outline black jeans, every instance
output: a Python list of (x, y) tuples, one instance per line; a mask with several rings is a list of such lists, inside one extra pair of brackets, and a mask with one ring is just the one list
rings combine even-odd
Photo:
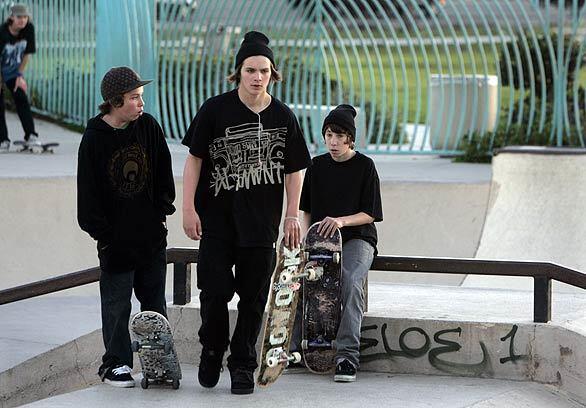
[[(250, 247), (237, 247), (235, 243), (214, 238), (204, 238), (200, 244), (197, 268), (197, 282), (200, 290), (201, 316), (202, 323), (198, 333), (200, 341), (204, 349), (223, 353), (230, 343), (230, 355), (228, 359), (228, 369), (243, 368), (253, 370), (258, 366), (255, 346), (261, 328), (264, 310), (267, 300), (271, 276), (275, 266), (276, 254), (274, 248)], [(229, 325), (228, 304), (235, 292), (239, 296), (237, 321), (231, 341), (229, 337)]]
[(166, 315), (165, 285), (166, 269), (166, 239), (156, 250), (144, 249), (137, 252), (135, 257), (124, 266), (117, 266), (113, 263), (109, 264), (105, 262), (108, 258), (108, 254), (100, 253), (100, 265), (102, 269), (100, 280), (100, 286), (103, 339), (106, 351), (102, 358), (103, 363), (99, 370), (100, 376), (107, 368), (120, 364), (125, 364), (132, 367), (133, 359), (128, 326), (131, 309), (131, 299), (133, 287), (136, 298), (140, 301), (141, 311), (154, 311)]
[[(37, 135), (35, 129), (29, 101), (26, 93), (19, 87), (15, 93), (14, 89), (16, 78), (15, 78), (6, 82), (6, 86), (9, 90), (11, 92), (22, 127), (25, 134), (24, 139), (27, 140), (31, 134)], [(5, 114), (4, 91), (3, 87), (0, 86), (0, 142), (7, 140), (9, 140)]]

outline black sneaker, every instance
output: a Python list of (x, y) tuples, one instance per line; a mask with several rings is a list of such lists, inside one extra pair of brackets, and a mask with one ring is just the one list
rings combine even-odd
[(337, 364), (335, 372), (334, 381), (337, 382), (354, 382), (356, 379), (356, 369), (352, 363), (347, 360), (343, 360)]
[(211, 350), (204, 350), (202, 351), (198, 374), (198, 378), (200, 385), (206, 388), (212, 388), (216, 386), (219, 380), (222, 369), (223, 353)]
[(249, 369), (241, 368), (235, 368), (230, 370), (231, 380), (231, 393), (240, 395), (253, 393), (254, 389), (254, 381), (253, 377), (254, 371)]
[(132, 371), (128, 365), (116, 365), (118, 366), (111, 367), (106, 370), (101, 380), (106, 383), (115, 387), (130, 388), (135, 386), (135, 381), (131, 375), (131, 371)]

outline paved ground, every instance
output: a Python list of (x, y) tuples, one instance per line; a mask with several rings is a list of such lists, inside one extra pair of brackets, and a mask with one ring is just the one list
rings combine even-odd
[[(61, 143), (54, 154), (35, 155), (27, 153), (18, 153), (14, 145), (9, 153), (0, 153), (0, 177), (18, 178), (23, 177), (66, 177), (76, 175), (77, 161), (77, 151), (81, 138), (80, 134), (61, 127), (52, 123), (37, 120), (36, 123), (41, 140)], [(433, 156), (374, 156), (381, 180), (386, 181), (417, 182), (457, 182), (468, 183), (489, 182), (491, 177), (490, 165), (484, 164), (452, 163), (450, 159)], [(169, 146), (173, 159), (173, 172), (176, 177), (181, 177), (187, 152), (187, 148), (176, 142), (171, 142)], [(13, 140), (17, 140), (21, 137), (22, 131), (16, 115), (8, 112), (7, 119), (10, 134)]]
[(130, 407), (159, 406), (188, 407), (199, 406), (272, 408), (277, 407), (388, 407), (454, 408), (463, 407), (477, 408), (502, 407), (519, 408), (584, 407), (580, 404), (550, 387), (537, 384), (511, 381), (433, 376), (398, 375), (359, 372), (357, 382), (348, 384), (334, 383), (330, 376), (309, 375), (303, 372), (286, 373), (269, 389), (258, 389), (252, 395), (234, 396), (230, 394), (229, 374), (225, 371), (215, 389), (204, 389), (196, 384), (196, 367), (183, 365), (184, 378), (179, 390), (151, 388), (143, 391), (139, 386), (133, 389), (119, 389), (102, 384), (84, 390), (39, 401), (28, 406), (39, 408), (91, 407), (118, 406)]
[[(579, 405), (548, 387), (536, 384), (495, 380), (360, 373), (360, 381), (355, 384), (334, 384), (330, 378), (290, 373), (268, 391), (260, 391), (251, 396), (236, 398), (229, 394), (228, 376), (224, 374), (218, 388), (207, 392), (195, 385), (195, 367), (186, 366), (181, 390), (118, 390), (103, 385), (32, 404), (39, 407), (68, 406), (100, 406), (118, 404), (123, 398), (125, 406), (145, 406), (154, 402), (180, 407), (200, 403), (224, 406), (270, 406), (281, 405), (322, 406), (334, 404), (338, 406), (362, 406), (441, 407), (574, 407)], [(0, 307), (0, 372), (31, 357), (100, 327), (99, 301), (96, 287), (93, 296), (46, 296)], [(370, 286), (370, 313), (416, 318), (455, 319), (472, 320), (481, 315), (485, 320), (531, 321), (532, 292), (464, 289), (381, 284)], [(45, 141), (57, 141), (62, 144), (54, 155), (35, 155), (19, 153), (4, 153), (0, 155), (0, 177), (70, 177), (76, 174), (76, 155), (80, 135), (50, 123), (38, 121), (38, 130)], [(489, 165), (455, 164), (448, 159), (410, 156), (374, 157), (382, 180), (400, 182), (458, 182), (467, 183), (490, 182), (491, 173)], [(567, 294), (554, 294), (554, 319), (563, 322), (579, 317), (586, 306), (586, 296)], [(175, 176), (181, 176), (186, 149), (179, 144), (171, 144)], [(16, 116), (8, 113), (10, 134), (19, 134)], [(487, 303), (494, 305), (492, 316), (486, 316)]]

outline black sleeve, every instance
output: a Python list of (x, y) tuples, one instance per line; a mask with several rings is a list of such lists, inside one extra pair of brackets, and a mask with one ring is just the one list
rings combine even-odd
[(290, 117), (285, 148), (285, 173), (288, 174), (293, 173), (308, 167), (311, 163), (311, 159), (309, 153), (303, 134), (297, 119), (293, 113), (289, 110)]
[(375, 223), (383, 220), (380, 186), (380, 180), (373, 161), (368, 159), (369, 166), (365, 172), (365, 177), (361, 184), (363, 184), (360, 205), (362, 211), (374, 218)]
[(305, 174), (302, 189), (300, 200), (300, 204), (299, 209), (304, 212), (311, 213), (311, 180), (312, 168), (311, 166), (307, 168)]
[(98, 180), (96, 173), (96, 161), (93, 154), (94, 150), (89, 137), (85, 133), (78, 149), (77, 190), (77, 214), (78, 222), (82, 230), (86, 232), (93, 238), (98, 241), (108, 243), (112, 242), (114, 233), (113, 229), (107, 220), (102, 205), (101, 195), (99, 191)]
[(190, 125), (182, 142), (182, 144), (189, 147), (189, 152), (195, 156), (204, 159), (209, 155), (209, 144), (213, 131), (213, 123), (211, 110), (208, 102), (206, 101), (201, 107)]
[(28, 54), (35, 53), (36, 51), (35, 29), (32, 23), (29, 23), (26, 27), (26, 35), (25, 35), (27, 43), (26, 47), (24, 51), (24, 54)]
[(162, 129), (156, 120), (152, 118), (153, 124), (155, 128), (158, 147), (156, 154), (158, 163), (157, 170), (155, 190), (155, 206), (160, 212), (161, 219), (164, 220), (165, 216), (175, 213), (175, 207), (173, 204), (176, 195), (175, 190), (174, 178), (173, 176), (171, 155)]

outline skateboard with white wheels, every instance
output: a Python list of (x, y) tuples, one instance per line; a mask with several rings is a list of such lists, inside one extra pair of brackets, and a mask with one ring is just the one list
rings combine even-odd
[(300, 293), (300, 281), (303, 277), (304, 253), (302, 248), (287, 248), (282, 239), (279, 246), (276, 268), (272, 277), (267, 316), (265, 321), (259, 372), (257, 378), (258, 386), (267, 387), (276, 381), (290, 362), (301, 362), (301, 354), (297, 352), (290, 353), (289, 349), (295, 318), (295, 313)]
[(324, 237), (317, 233), (319, 223), (315, 223), (308, 229), (304, 243), (305, 259), (303, 287), (303, 306), (302, 337), (301, 346), (305, 364), (310, 371), (322, 374), (329, 373), (334, 369), (336, 352), (335, 341), (341, 318), (341, 277), (342, 255), (342, 243), (340, 231), (336, 229), (332, 237)]
[(41, 153), (54, 153), (54, 148), (60, 145), (56, 142), (43, 143), (38, 141), (34, 142), (30, 142), (22, 140), (17, 140), (12, 143), (16, 146), (20, 146), (18, 152)]
[(137, 314), (132, 318), (129, 325), (131, 335), (133, 340), (131, 344), (132, 350), (138, 354), (142, 370), (143, 377), (141, 381), (141, 388), (146, 389), (152, 384), (170, 385), (174, 389), (178, 389), (180, 385), (180, 380), (182, 376), (181, 370), (175, 349), (170, 325), (167, 319), (159, 313), (152, 311), (145, 311)]

